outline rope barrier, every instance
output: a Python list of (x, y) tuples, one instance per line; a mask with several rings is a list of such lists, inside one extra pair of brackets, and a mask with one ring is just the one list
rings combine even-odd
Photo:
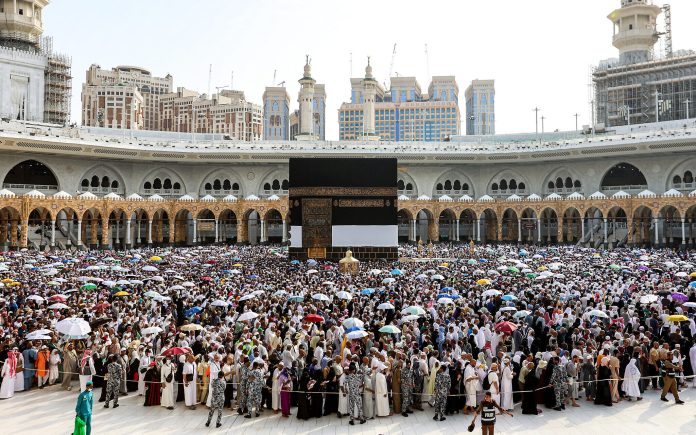
[[(502, 394), (533, 393), (555, 387), (552, 385), (548, 385), (531, 390), (498, 391), (496, 394)], [(574, 380), (574, 383), (582, 385), (595, 383), (616, 381), (617, 382), (625, 380), (622, 378), (608, 378), (608, 379), (584, 381)], [(279, 391), (286, 391), (292, 393), (321, 394), (348, 394), (343, 392), (313, 391), (291, 390), (290, 391), (279, 389)], [(641, 376), (637, 380), (647, 380), (660, 379), (665, 376)], [(472, 395), (467, 393), (462, 393), (458, 394), (448, 394), (447, 397), (467, 397)], [(682, 376), (677, 375), (675, 378), (690, 380), (696, 379), (696, 375)], [(411, 392), (412, 395), (431, 396), (435, 396), (437, 392), (429, 393), (425, 393)], [(67, 374), (80, 376), (79, 372), (58, 371), (59, 374)], [(192, 382), (197, 386), (205, 385), (206, 383), (198, 380), (198, 375), (196, 375), (196, 380)], [(153, 381), (141, 381), (147, 384), (163, 384), (167, 382)], [(227, 385), (239, 386), (242, 383), (226, 381)], [(100, 378), (107, 380), (105, 375), (92, 374), (91, 376)], [(184, 382), (173, 380), (168, 384), (184, 384)], [(392, 396), (396, 394), (401, 396), (401, 392), (394, 393), (392, 390), (387, 393)], [(126, 383), (141, 382), (138, 380), (125, 380)], [(29, 369), (23, 369), (37, 372), (37, 368)], [(269, 390), (270, 388), (265, 385), (261, 388)], [(564, 385), (571, 385), (571, 382), (565, 382)], [(4, 365), (6, 361), (0, 361)], [(119, 382), (124, 382), (122, 378)], [(138, 372), (139, 377), (142, 374)], [(35, 372), (32, 376), (36, 376)], [(46, 369), (47, 373), (50, 370)], [(207, 384), (210, 385), (210, 380)], [(482, 392), (481, 390), (476, 393)]]

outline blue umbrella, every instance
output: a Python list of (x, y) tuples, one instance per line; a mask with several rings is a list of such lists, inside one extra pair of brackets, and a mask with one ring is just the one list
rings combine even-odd
[(445, 287), (440, 290), (442, 292), (449, 292), (453, 290), (453, 287)]
[(313, 266), (317, 264), (316, 260), (312, 259), (310, 259), (306, 261), (309, 266)]
[(223, 268), (222, 273), (224, 273), (228, 274), (232, 272), (232, 270), (228, 269), (224, 269)]
[(389, 273), (394, 276), (398, 276), (402, 275), (402, 271), (398, 269), (394, 269)]
[(487, 263), (488, 261), (487, 259), (483, 258), (479, 260), (481, 263)]
[(437, 299), (444, 297), (455, 300), (460, 298), (462, 296), (458, 295), (451, 295), (446, 293), (442, 293), (437, 295)]
[(233, 260), (231, 261), (237, 262), (241, 261), (241, 258), (239, 257), (235, 257), (231, 259)]
[(371, 288), (366, 288), (361, 291), (362, 296), (363, 295), (370, 295), (374, 293), (375, 291), (375, 289)]
[(501, 299), (506, 301), (510, 301), (517, 300), (517, 297), (513, 295), (504, 295)]
[(250, 275), (246, 277), (249, 279), (256, 279), (260, 277), (257, 275)]
[(361, 328), (356, 327), (353, 327), (345, 329), (345, 332), (346, 334), (354, 331), (361, 330)]
[(300, 263), (300, 261), (298, 260), (292, 260), (290, 263), (290, 264), (295, 265), (299, 265)]
[(185, 314), (188, 317), (198, 313), (203, 309), (197, 306), (186, 311)]
[(690, 282), (688, 286), (691, 287), (692, 287), (696, 288), (696, 281), (691, 281), (693, 282)]
[(302, 302), (304, 299), (304, 297), (300, 295), (293, 295), (289, 297), (288, 296), (288, 301), (291, 302)]

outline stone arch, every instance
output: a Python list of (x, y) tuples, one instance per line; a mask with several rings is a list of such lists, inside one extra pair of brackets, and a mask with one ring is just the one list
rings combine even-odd
[(11, 206), (5, 206), (0, 209), (0, 249), (15, 249), (19, 247), (21, 236), (21, 231), (22, 227), (21, 222), (21, 214), (17, 209)]
[(658, 232), (658, 238), (660, 246), (677, 247), (682, 244), (682, 223), (681, 214), (677, 208), (673, 205), (669, 204), (662, 207), (657, 215), (656, 223)]
[(614, 192), (622, 190), (628, 192), (632, 192), (641, 191), (648, 188), (647, 180), (644, 174), (639, 168), (632, 164), (625, 162), (621, 162), (614, 165), (605, 172), (600, 183), (600, 189), (604, 192)]
[(261, 212), (260, 212), (254, 208), (248, 208), (242, 213), (241, 234), (238, 230), (238, 238), (240, 243), (248, 243), (252, 245), (260, 244), (261, 240), (261, 228), (260, 222)]
[(562, 223), (555, 208), (547, 207), (542, 209), (539, 216), (539, 220), (540, 226), (537, 230), (541, 233), (538, 234), (540, 241), (548, 244), (555, 243), (560, 243), (562, 240)]
[(696, 244), (696, 204), (687, 209), (684, 213), (685, 219), (685, 238), (686, 242), (689, 247), (694, 247)]
[(462, 210), (459, 216), (458, 239), (465, 242), (470, 241), (476, 240), (477, 223), (476, 212), (469, 208), (465, 208), (467, 209)]
[(501, 237), (503, 241), (507, 241), (511, 242), (518, 241), (520, 237), (520, 233), (519, 220), (517, 211), (511, 208), (506, 208), (503, 212), (501, 219)]
[(413, 224), (413, 214), (410, 210), (405, 208), (400, 208), (397, 213), (398, 237), (400, 242), (414, 241), (415, 237), (413, 233), (415, 228)]
[(495, 210), (488, 208), (481, 213), (478, 225), (477, 236), (477, 241), (486, 242), (503, 240), (502, 237), (502, 221), (499, 220), (498, 215)]
[(647, 246), (652, 244), (654, 240), (654, 233), (655, 223), (653, 217), (653, 212), (651, 208), (641, 205), (636, 208), (633, 213), (633, 219), (632, 228), (629, 229), (633, 243), (640, 246)]
[(149, 223), (149, 214), (146, 209), (137, 208), (127, 213), (127, 227), (130, 220), (130, 238), (126, 237), (126, 248), (142, 246), (147, 242), (147, 231)]
[(628, 238), (628, 215), (624, 208), (618, 206), (614, 206), (608, 210), (606, 215), (607, 235), (607, 241), (610, 247), (624, 246), (627, 242)]
[(568, 207), (563, 212), (563, 238), (566, 242), (575, 243), (579, 241), (584, 233), (583, 224), (580, 212), (574, 207)]
[(282, 169), (275, 169), (271, 171), (263, 178), (259, 185), (258, 196), (263, 197), (267, 197), (273, 195), (284, 196), (288, 195), (289, 181), (288, 168)]
[(487, 191), (490, 196), (499, 197), (506, 197), (515, 194), (520, 195), (525, 195), (529, 193), (530, 185), (526, 177), (514, 170), (508, 168), (500, 171), (490, 179), (487, 185)]
[(167, 210), (163, 208), (159, 208), (151, 212), (151, 219), (148, 223), (147, 236), (147, 242), (149, 245), (160, 246), (176, 243), (176, 237), (178, 233), (176, 230), (176, 218)]
[(109, 245), (117, 249), (122, 249), (126, 245), (128, 220), (128, 214), (121, 208), (117, 207), (112, 209), (109, 213), (108, 219)]
[[(223, 197), (229, 195), (240, 197), (244, 195), (244, 191), (242, 183), (242, 178), (237, 172), (232, 169), (224, 168), (219, 168), (208, 173), (202, 180), (199, 187), (199, 196), (211, 195), (217, 197)], [(218, 190), (215, 186), (219, 186)]]
[(464, 195), (475, 197), (474, 185), (471, 179), (460, 171), (456, 170), (451, 170), (442, 174), (435, 183), (432, 194), (435, 199), (443, 195), (447, 195), (455, 199)]
[(43, 250), (43, 248), (50, 245), (51, 237), (51, 224), (52, 218), (51, 213), (46, 207), (34, 207), (29, 213), (27, 221), (28, 223), (28, 244), (35, 246)]
[(665, 190), (674, 189), (687, 193), (696, 190), (696, 158), (690, 158), (675, 164), (669, 172), (666, 180), (665, 181)]
[(399, 170), (397, 174), (397, 187), (398, 195), (405, 195), (409, 197), (415, 198), (419, 195), (419, 191), (418, 186), (414, 178), (409, 174), (403, 170)]
[(521, 241), (528, 243), (535, 243), (539, 241), (539, 233), (540, 229), (539, 224), (539, 216), (535, 209), (525, 207), (519, 215), (519, 223), (521, 226), (518, 236), (521, 236)]
[(425, 243), (432, 241), (437, 241), (438, 232), (437, 229), (437, 222), (432, 211), (426, 208), (422, 208), (416, 212), (415, 216), (416, 224), (416, 241), (421, 240)]
[(186, 194), (186, 187), (181, 176), (177, 172), (170, 168), (166, 167), (161, 167), (150, 171), (142, 180), (139, 185), (138, 190), (141, 195), (149, 196), (155, 194), (165, 197), (177, 197)]
[(438, 216), (438, 240), (451, 242), (452, 241), (457, 241), (457, 227), (456, 229), (457, 214), (453, 210), (446, 208), (441, 211)]
[(104, 246), (105, 237), (108, 229), (104, 227), (104, 218), (100, 210), (93, 207), (83, 211), (81, 219), (80, 238), (81, 243), (87, 246), (91, 249), (95, 249), (101, 246)]
[(540, 192), (547, 194), (556, 193), (562, 195), (570, 194), (574, 192), (578, 192), (582, 193), (582, 182), (574, 169), (564, 166), (555, 169), (550, 172), (544, 180)]
[(16, 193), (24, 193), (33, 190), (37, 190), (46, 194), (60, 191), (60, 183), (54, 171), (45, 163), (41, 161), (33, 159), (27, 159), (16, 164), (3, 176), (3, 187), (11, 190)]
[(221, 211), (218, 218), (219, 222), (219, 240), (228, 243), (233, 243), (237, 242), (238, 227), (237, 216), (233, 210), (226, 208)]
[(85, 171), (81, 178), (77, 187), (77, 191), (84, 192), (90, 192), (96, 195), (101, 196), (112, 192), (123, 196), (128, 191), (123, 176), (115, 169), (108, 165), (102, 164), (98, 164)]
[(216, 242), (217, 228), (216, 217), (214, 212), (206, 207), (196, 212), (192, 212), (192, 216), (195, 216), (194, 220), (195, 236), (194, 243), (199, 244), (211, 244)]
[(286, 237), (283, 232), (287, 229), (283, 225), (283, 217), (281, 212), (275, 208), (271, 208), (266, 211), (264, 215), (262, 241), (265, 242), (272, 242), (279, 243), (284, 241)]

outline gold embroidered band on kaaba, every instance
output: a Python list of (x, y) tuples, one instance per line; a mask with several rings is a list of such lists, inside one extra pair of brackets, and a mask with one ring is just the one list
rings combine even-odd
[(358, 197), (362, 196), (367, 197), (397, 197), (397, 187), (325, 187), (298, 187), (289, 189), (289, 196), (292, 197), (319, 196), (338, 197)]

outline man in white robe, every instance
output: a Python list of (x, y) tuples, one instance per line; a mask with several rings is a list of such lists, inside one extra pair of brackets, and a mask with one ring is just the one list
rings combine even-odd
[[(162, 364), (160, 372), (161, 392), (161, 406), (171, 410), (174, 408), (174, 396), (176, 389), (174, 386), (174, 367), (169, 358), (167, 357)], [(171, 379), (168, 382), (167, 379)]]
[(280, 390), (279, 377), (284, 367), (284, 362), (279, 362), (273, 372), (272, 377), (271, 402), (272, 408), (275, 413), (280, 409)]
[(18, 349), (16, 347), (8, 353), (7, 359), (4, 363), (2, 369), (2, 383), (0, 387), (0, 399), (7, 399), (14, 396), (16, 379), (18, 375), (16, 371), (19, 354)]
[(146, 349), (145, 354), (140, 357), (138, 371), (138, 395), (142, 396), (145, 392), (145, 384), (144, 377), (145, 379), (145, 374), (149, 368), (150, 364), (152, 361), (152, 353), (151, 349)]
[(388, 395), (388, 388), (385, 373), (387, 367), (383, 365), (377, 366), (377, 371), (375, 377), (375, 405), (376, 416), (381, 417), (385, 417), (390, 415), (390, 409)]
[(191, 409), (195, 409), (197, 397), (196, 398), (197, 384), (196, 386), (197, 378), (197, 374), (195, 360), (192, 354), (188, 354), (183, 368), (184, 386), (184, 391), (185, 405)]

